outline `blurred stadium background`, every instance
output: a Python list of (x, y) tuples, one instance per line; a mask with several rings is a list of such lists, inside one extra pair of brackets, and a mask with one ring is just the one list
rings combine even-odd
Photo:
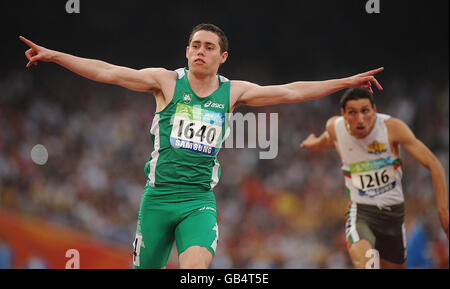
[[(86, 80), (54, 64), (41, 64), (26, 71), (25, 45), (17, 38), (22, 35), (42, 46), (84, 57), (93, 58), (138, 69), (148, 67), (180, 68), (186, 65), (185, 49), (191, 28), (201, 22), (218, 24), (230, 39), (230, 58), (218, 72), (231, 79), (243, 79), (266, 85), (301, 80), (320, 80), (347, 76), (381, 66), (386, 68), (377, 78), (385, 88), (383, 92), (375, 91), (378, 110), (402, 119), (436, 155), (449, 173), (449, 60), (448, 1), (381, 1), (381, 13), (368, 15), (365, 10), (365, 0), (333, 1), (228, 1), (223, 3), (206, 1), (81, 1), (81, 14), (66, 14), (64, 1), (2, 1), (0, 5), (4, 14), (0, 75), (0, 268), (64, 268), (68, 259), (65, 254), (71, 247), (80, 251), (81, 268), (130, 268), (139, 204), (145, 182), (144, 165), (152, 150), (149, 131), (155, 108), (154, 96)], [(298, 148), (299, 144), (310, 132), (321, 133), (328, 118), (338, 113), (339, 94), (311, 102), (258, 108), (240, 107), (239, 112), (279, 112), (279, 153), (275, 160), (258, 160), (259, 149), (222, 149), (219, 155), (222, 167), (222, 178), (216, 190), (220, 236), (217, 253), (210, 268), (351, 268), (344, 237), (344, 210), (347, 202), (339, 160), (336, 152), (310, 153)], [(407, 210), (408, 268), (448, 268), (448, 241), (440, 228), (430, 173), (404, 153), (404, 188)], [(34, 144), (44, 144), (50, 156), (45, 166), (36, 165), (29, 155)], [(178, 267), (175, 251), (169, 262), (170, 269)]]

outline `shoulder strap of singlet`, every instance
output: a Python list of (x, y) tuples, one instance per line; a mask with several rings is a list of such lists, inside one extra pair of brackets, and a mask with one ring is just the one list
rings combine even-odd
[(230, 81), (229, 80), (229, 79), (221, 75), (217, 75), (219, 76), (219, 80), (220, 84), (226, 82)]
[(185, 69), (183, 68), (178, 68), (180, 69), (176, 69), (175, 72), (177, 73), (178, 77), (178, 79), (180, 79), (184, 77), (185, 73)]

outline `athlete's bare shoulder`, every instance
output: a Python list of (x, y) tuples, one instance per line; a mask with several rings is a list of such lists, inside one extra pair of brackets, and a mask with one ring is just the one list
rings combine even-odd
[(403, 131), (409, 131), (410, 129), (406, 123), (399, 119), (394, 117), (391, 117), (385, 120), (385, 124), (390, 134), (395, 134), (400, 133)]
[(177, 77), (177, 73), (175, 71), (164, 69), (166, 68), (147, 68), (141, 70), (147, 75), (151, 77), (155, 78), (156, 81), (162, 85), (167, 82), (171, 82), (175, 81)]
[(121, 67), (121, 72), (120, 83), (116, 83), (132, 90), (142, 91), (146, 91), (154, 93), (162, 92), (169, 85), (171, 81), (175, 83), (176, 76), (176, 72), (172, 71), (162, 68), (147, 68), (136, 70), (128, 68)]
[(334, 125), (335, 121), (341, 116), (336, 115), (331, 117), (327, 120), (327, 121), (326, 125), (328, 126), (330, 125)]
[(239, 96), (252, 86), (257, 85), (252, 83), (251, 82), (239, 80), (230, 80), (230, 92), (233, 97), (238, 98), (239, 98)]
[(326, 130), (333, 141), (337, 140), (336, 139), (335, 125), (335, 121), (341, 116), (336, 116), (338, 115), (331, 117), (327, 120), (326, 125)]
[(239, 105), (263, 106), (281, 103), (280, 100), (286, 91), (287, 90), (280, 89), (281, 86), (262, 86), (248, 81), (236, 80), (232, 80), (231, 83), (230, 94), (231, 108), (233, 109)]
[(385, 124), (387, 128), (389, 137), (393, 143), (398, 143), (402, 144), (411, 140), (415, 138), (414, 134), (406, 123), (399, 119), (394, 117), (390, 117), (389, 119), (385, 120)]
[(230, 80), (230, 103), (231, 111), (233, 111), (239, 104), (239, 100), (242, 94), (250, 88), (250, 87), (256, 85), (252, 83), (247, 81), (237, 80)]
[(397, 118), (393, 117), (389, 117), (389, 118), (385, 120), (385, 124), (388, 126), (393, 127), (403, 127), (407, 125), (401, 120)]
[(175, 89), (177, 74), (175, 71), (168, 70), (164, 68), (146, 68), (141, 70), (145, 78), (153, 80), (155, 84), (150, 91), (155, 97), (156, 101), (156, 111), (162, 111), (167, 105), (172, 100)]

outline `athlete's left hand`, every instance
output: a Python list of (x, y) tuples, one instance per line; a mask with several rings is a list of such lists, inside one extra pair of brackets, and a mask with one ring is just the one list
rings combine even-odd
[(384, 70), (384, 66), (380, 68), (376, 69), (366, 72), (352, 76), (348, 78), (349, 84), (349, 88), (354, 87), (358, 87), (368, 89), (371, 94), (373, 94), (373, 91), (371, 87), (372, 83), (380, 90), (383, 90), (382, 86), (379, 83), (374, 76), (376, 74)]

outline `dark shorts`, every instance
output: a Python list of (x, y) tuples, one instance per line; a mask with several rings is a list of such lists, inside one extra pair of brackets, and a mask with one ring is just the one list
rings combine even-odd
[(346, 211), (346, 231), (347, 246), (349, 247), (354, 243), (362, 239), (367, 240), (374, 249), (378, 250), (380, 258), (396, 264), (403, 264), (406, 260), (406, 241), (404, 221), (405, 211), (404, 203), (387, 207), (381, 209), (376, 206), (360, 204), (350, 202)]

